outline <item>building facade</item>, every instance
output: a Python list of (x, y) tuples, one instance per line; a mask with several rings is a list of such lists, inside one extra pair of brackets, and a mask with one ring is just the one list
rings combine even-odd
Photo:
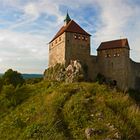
[(123, 39), (115, 40), (104, 42), (101, 43), (97, 50), (97, 56), (90, 55), (90, 34), (88, 33), (78, 25), (75, 21), (70, 19), (68, 12), (64, 21), (64, 26), (61, 28), (50, 42), (49, 45), (49, 67), (51, 67), (57, 64), (58, 63), (62, 63), (66, 66), (68, 66), (71, 60), (78, 60), (84, 65), (88, 67), (88, 79), (94, 81), (97, 76), (99, 73), (103, 75), (108, 79), (113, 80), (119, 88), (123, 90), (127, 90), (130, 88), (136, 89), (140, 90), (140, 63), (137, 63), (131, 60), (130, 57), (129, 52), (130, 54), (130, 49), (129, 44), (127, 39)]

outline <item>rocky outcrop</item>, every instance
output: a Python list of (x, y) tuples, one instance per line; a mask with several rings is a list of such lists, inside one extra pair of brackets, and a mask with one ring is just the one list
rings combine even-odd
[(71, 60), (70, 64), (66, 67), (65, 66), (61, 64), (57, 64), (53, 67), (51, 67), (46, 70), (45, 70), (44, 74), (44, 78), (45, 80), (49, 80), (64, 81), (69, 83), (83, 81), (86, 79), (84, 69), (83, 71), (83, 66), (81, 64), (78, 60)]

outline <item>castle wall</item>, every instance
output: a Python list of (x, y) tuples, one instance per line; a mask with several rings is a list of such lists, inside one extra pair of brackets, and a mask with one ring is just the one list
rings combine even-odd
[(49, 67), (53, 66), (58, 63), (64, 63), (65, 61), (65, 33), (62, 34), (62, 35), (57, 38), (49, 44)]
[(121, 89), (126, 90), (129, 88), (129, 75), (130, 71), (129, 56), (129, 50), (125, 48), (120, 48), (122, 49), (117, 48), (119, 49), (114, 49), (102, 50), (98, 51), (98, 56), (97, 60), (99, 73), (103, 74), (108, 80), (115, 80), (117, 82), (117, 86)]
[(130, 78), (130, 88), (131, 88), (135, 89), (140, 90), (140, 63), (137, 63), (131, 60), (130, 59), (131, 71), (131, 72), (129, 76)]
[(97, 56), (90, 55), (87, 61), (88, 69), (88, 76), (89, 80), (94, 81), (95, 81), (96, 78), (99, 70), (98, 69)]

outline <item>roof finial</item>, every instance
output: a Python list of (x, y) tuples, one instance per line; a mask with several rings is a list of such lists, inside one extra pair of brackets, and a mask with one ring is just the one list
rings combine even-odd
[(66, 26), (71, 20), (71, 19), (68, 13), (68, 9), (67, 12), (66, 16), (64, 20)]

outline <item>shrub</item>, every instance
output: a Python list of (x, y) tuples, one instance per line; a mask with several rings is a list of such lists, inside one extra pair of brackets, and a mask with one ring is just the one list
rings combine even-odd
[(29, 78), (31, 79), (27, 79), (24, 81), (28, 84), (35, 84), (40, 82), (44, 79), (42, 78)]
[(100, 84), (102, 84), (106, 82), (106, 80), (104, 76), (105, 75), (103, 75), (99, 73), (98, 74), (96, 78), (96, 81)]
[(21, 118), (17, 117), (16, 117), (13, 122), (13, 126), (15, 126), (17, 128), (21, 128), (21, 129), (25, 127), (26, 125), (26, 124)]
[(2, 94), (4, 95), (5, 99), (5, 105), (8, 107), (14, 107), (21, 103), (22, 101), (29, 97), (28, 91), (29, 93), (30, 89), (26, 86), (24, 86), (20, 87), (20, 86), (15, 88), (13, 85), (6, 85), (3, 87)]
[(11, 84), (15, 87), (18, 85), (23, 85), (24, 81), (23, 77), (22, 76), (19, 72), (15, 71), (14, 71), (11, 69), (10, 69), (6, 71), (2, 78), (3, 78), (3, 81), (5, 85), (10, 85)]
[(42, 138), (44, 135), (46, 131), (45, 126), (42, 124), (33, 123), (33, 124), (27, 127), (23, 134), (24, 136), (24, 138), (31, 139), (31, 138), (36, 139), (34, 138), (38, 139)]
[(128, 93), (130, 97), (134, 99), (139, 105), (140, 103), (140, 92), (138, 91), (132, 90), (134, 89), (129, 89)]

